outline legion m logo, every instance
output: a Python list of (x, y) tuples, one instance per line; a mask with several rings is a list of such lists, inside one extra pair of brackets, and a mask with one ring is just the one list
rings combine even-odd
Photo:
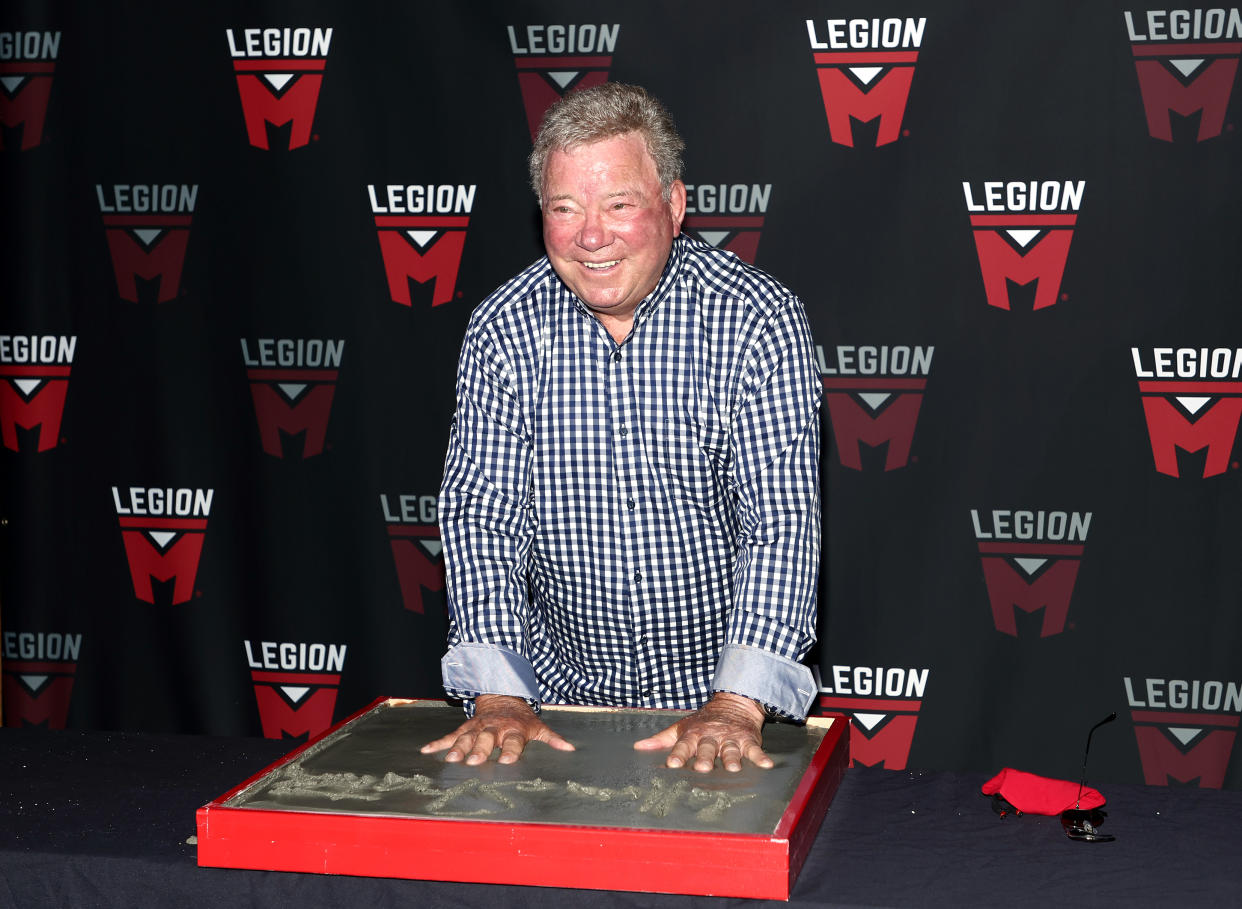
[(835, 346), (832, 355), (826, 355), (824, 348), (817, 345), (817, 352), (833, 434), (842, 466), (863, 471), (863, 446), (872, 449), (887, 446), (884, 455), (884, 471), (909, 466), (914, 434), (935, 346)]
[(76, 348), (76, 336), (54, 336), (0, 335), (0, 439), (5, 447), (17, 452), (20, 448), (18, 429), (38, 430), (36, 447), (39, 452), (48, 451), (58, 445), (73, 358)]
[(507, 25), (507, 33), (516, 68), (532, 143), (547, 109), (570, 91), (606, 83), (620, 30), (620, 24), (541, 24), (520, 26)]
[(998, 510), (987, 512), (971, 509), (971, 517), (996, 630), (1018, 637), (1017, 610), (1030, 614), (1043, 610), (1040, 638), (1062, 633), (1065, 629), (1071, 600), (1093, 512)]
[[(166, 302), (175, 298), (179, 291), (193, 213), (197, 201), (198, 184), (135, 185), (123, 184), (107, 186), (96, 184), (96, 191), (120, 298), (132, 302)], [(149, 288), (147, 282), (154, 282), (155, 288)]]
[(59, 31), (0, 32), (0, 139), (0, 151), (7, 148), (6, 133), (21, 130), (20, 150), (28, 150), (41, 144), (61, 35)]
[(251, 674), (264, 737), (273, 739), (296, 738), (313, 738), (331, 727), (347, 648), (344, 644), (256, 641), (244, 640), (243, 644)]
[(367, 191), (374, 218), (391, 301), (412, 307), (414, 294), (410, 285), (431, 285), (431, 306), (438, 306), (450, 302), (454, 297), (468, 227), (477, 185), (369, 185)]
[(270, 149), (269, 127), (289, 127), (288, 149), (292, 150), (309, 144), (332, 35), (333, 28), (269, 28), (225, 29), (250, 146), (266, 150)]
[(1145, 350), (1135, 347), (1131, 351), (1157, 472), (1174, 477), (1183, 475), (1177, 452), (1205, 453), (1201, 476), (1205, 478), (1222, 474), (1229, 469), (1242, 411), (1242, 348), (1156, 348)]
[(192, 600), (214, 491), (210, 489), (128, 487), (124, 489), (114, 486), (112, 492), (136, 598), (153, 604), (157, 601), (153, 581), (172, 584), (171, 605), (177, 605)]
[(1152, 138), (1174, 143), (1173, 114), (1185, 118), (1199, 117), (1196, 135), (1197, 142), (1221, 136), (1242, 50), (1242, 15), (1238, 9), (1213, 8), (1133, 11), (1123, 11), (1149, 132)]
[(3, 637), (3, 702), (7, 726), (40, 726), (52, 729), (65, 729), (78, 660), (81, 653), (82, 634), (5, 631)]
[(749, 264), (754, 264), (772, 188), (772, 184), (686, 184), (687, 205), (682, 227), (710, 245), (733, 253)]
[(1085, 181), (986, 181), (977, 197), (968, 180), (962, 184), (975, 242), (988, 304), (999, 309), (1010, 310), (1010, 285), (1036, 284), (1032, 309), (1037, 310), (1055, 305), (1058, 301), (1074, 227), (1085, 189)]
[(1242, 686), (1234, 682), (1152, 678), (1136, 679), (1127, 676), (1123, 679), (1146, 785), (1196, 784), (1202, 788), (1222, 789), (1242, 713)]
[(890, 770), (904, 769), (907, 765), (929, 674), (929, 669), (897, 668), (833, 665), (827, 679), (821, 678), (819, 705), (822, 712), (830, 714), (840, 713), (850, 716), (853, 726), (850, 738), (851, 763), (871, 767), (880, 766)]
[(442, 543), (437, 523), (437, 501), (435, 496), (402, 495), (391, 497), (381, 493), (380, 500), (405, 609), (420, 614), (426, 613), (426, 594), (442, 594), (446, 585)]
[(895, 142), (901, 136), (901, 128), (926, 23), (924, 18), (829, 19), (822, 23), (807, 19), (806, 25), (816, 67), (832, 143), (851, 147), (855, 145), (855, 123), (879, 122), (875, 143), (877, 147)]
[(260, 338), (250, 341), (241, 338), (242, 355), (246, 367), (263, 450), (274, 457), (284, 458), (284, 438), (302, 436), (302, 459), (322, 453), (345, 343), (344, 339), (292, 339)]

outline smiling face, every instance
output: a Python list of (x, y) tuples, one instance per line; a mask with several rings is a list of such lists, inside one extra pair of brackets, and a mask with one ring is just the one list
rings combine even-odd
[(616, 336), (615, 327), (630, 327), (635, 308), (657, 285), (685, 212), (686, 189), (679, 179), (672, 184), (669, 201), (663, 200), (656, 167), (640, 134), (629, 133), (551, 153), (546, 164), (543, 197), (543, 233), (548, 256), (557, 274)]

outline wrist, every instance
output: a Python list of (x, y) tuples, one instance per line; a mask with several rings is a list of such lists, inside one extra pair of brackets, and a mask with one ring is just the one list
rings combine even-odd
[(732, 708), (743, 710), (757, 725), (762, 725), (767, 717), (767, 711), (759, 702), (752, 698), (726, 691), (715, 691), (712, 697), (712, 701), (724, 705), (728, 705)]

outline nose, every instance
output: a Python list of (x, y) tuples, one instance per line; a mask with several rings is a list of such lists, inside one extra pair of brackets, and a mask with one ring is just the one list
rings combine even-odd
[(594, 251), (609, 245), (611, 241), (610, 233), (602, 213), (594, 209), (587, 209), (578, 237), (578, 245), (587, 250)]

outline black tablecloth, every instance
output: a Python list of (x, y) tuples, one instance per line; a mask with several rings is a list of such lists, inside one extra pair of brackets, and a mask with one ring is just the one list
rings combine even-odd
[[(0, 729), (0, 907), (292, 906), (445, 907), (579, 907), (588, 899), (592, 906), (716, 907), (759, 903), (715, 898), (359, 878), (198, 868), (194, 843), (196, 809), (289, 752), (292, 743), (258, 739)], [(1242, 905), (1242, 792), (1093, 783), (1107, 795), (1109, 816), (1103, 829), (1119, 837), (1113, 843), (1083, 844), (1064, 837), (1057, 818), (996, 816), (979, 789), (986, 775), (857, 769), (848, 771), (790, 899), (794, 906), (1042, 906), (1071, 904), (1133, 906)]]

